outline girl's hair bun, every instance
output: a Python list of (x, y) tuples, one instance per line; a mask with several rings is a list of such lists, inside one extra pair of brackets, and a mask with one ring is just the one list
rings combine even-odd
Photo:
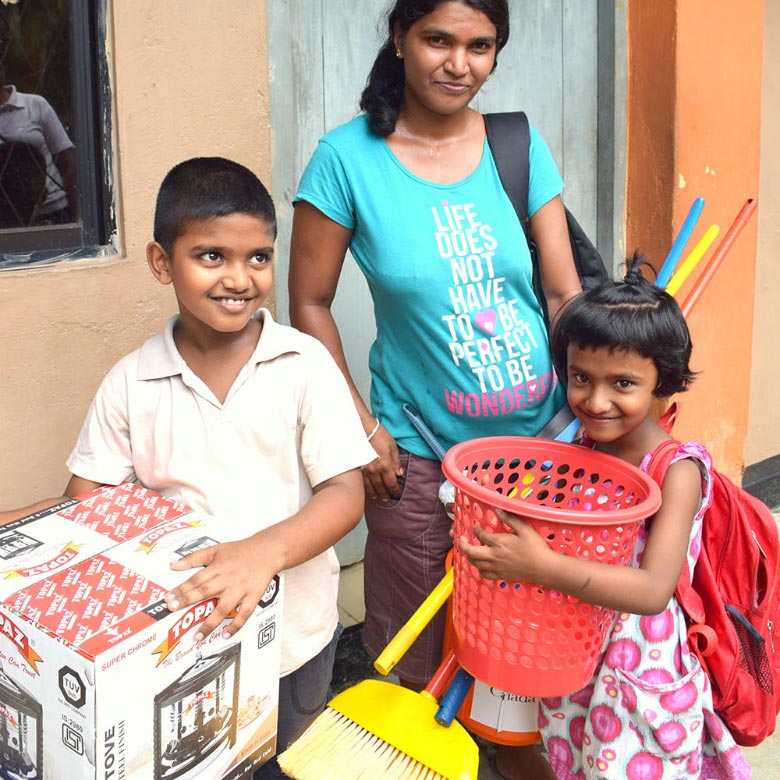
[(655, 273), (653, 266), (646, 260), (645, 256), (636, 251), (631, 257), (627, 258), (625, 262), (626, 272), (622, 282), (633, 287), (647, 282), (646, 278), (642, 272), (643, 266), (647, 266)]
[(607, 281), (574, 297), (564, 308), (554, 325), (550, 342), (552, 358), (559, 377), (565, 385), (568, 378), (568, 348), (571, 343), (583, 348), (634, 351), (652, 360), (658, 371), (658, 384), (654, 392), (655, 397), (664, 398), (685, 390), (696, 375), (689, 367), (692, 346), (688, 327), (675, 299), (643, 275), (645, 264), (655, 274), (654, 267), (638, 251), (625, 260), (625, 275), (621, 281)]

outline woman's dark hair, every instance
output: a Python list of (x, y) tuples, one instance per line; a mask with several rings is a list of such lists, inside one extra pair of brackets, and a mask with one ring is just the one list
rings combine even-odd
[(264, 220), (276, 235), (276, 217), (274, 204), (266, 188), (253, 172), (234, 161), (219, 157), (198, 157), (183, 161), (172, 168), (163, 179), (157, 197), (154, 218), (154, 239), (171, 255), (176, 238), (183, 234), (192, 223), (239, 213), (249, 214)]
[(636, 253), (626, 261), (627, 272), (622, 282), (609, 281), (578, 295), (567, 304), (554, 326), (550, 343), (553, 362), (560, 379), (565, 384), (568, 379), (567, 347), (571, 344), (587, 349), (607, 348), (611, 351), (633, 351), (653, 361), (658, 371), (658, 383), (653, 395), (664, 398), (686, 390), (696, 375), (689, 367), (692, 345), (689, 331), (681, 310), (673, 297), (646, 279), (642, 273), (642, 266), (648, 264), (640, 254)]
[[(403, 61), (396, 56), (394, 38), (396, 25), (405, 32), (419, 19), (433, 12), (439, 5), (449, 0), (397, 0), (387, 19), (388, 37), (377, 54), (361, 97), (360, 108), (366, 112), (370, 129), (375, 135), (386, 137), (394, 131), (401, 105), (405, 82)], [(477, 11), (485, 14), (495, 26), (497, 31), (496, 56), (505, 45), (509, 36), (509, 12), (507, 0), (455, 0)]]

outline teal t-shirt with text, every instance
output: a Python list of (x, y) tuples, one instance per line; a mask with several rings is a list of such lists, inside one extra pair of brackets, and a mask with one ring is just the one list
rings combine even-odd
[[(296, 199), (309, 202), (329, 218), (353, 231), (350, 250), (367, 280), (374, 307), (378, 335), (370, 350), (371, 408), (401, 446), (420, 456), (433, 457), (433, 453), (401, 411), (404, 402), (414, 406), (445, 447), (467, 439), (497, 435), (534, 435), (564, 403), (563, 389), (555, 382), (543, 316), (533, 291), (530, 255), (521, 225), (501, 184), (487, 141), (480, 164), (467, 178), (452, 184), (439, 184), (418, 178), (399, 162), (384, 139), (371, 134), (364, 114), (323, 135), (302, 177)], [(549, 150), (533, 127), (530, 146), (529, 215), (561, 193), (563, 184)]]

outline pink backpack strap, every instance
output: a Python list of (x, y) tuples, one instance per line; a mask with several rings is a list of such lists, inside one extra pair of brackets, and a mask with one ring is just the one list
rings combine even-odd
[[(682, 570), (675, 591), (675, 596), (685, 612), (694, 624), (705, 624), (705, 614), (704, 605), (700, 596), (693, 588), (690, 570), (686, 560)], [(679, 441), (671, 439), (662, 443), (653, 451), (647, 465), (647, 472), (662, 489), (665, 476), (681, 445)], [(707, 636), (700, 641), (706, 642)]]

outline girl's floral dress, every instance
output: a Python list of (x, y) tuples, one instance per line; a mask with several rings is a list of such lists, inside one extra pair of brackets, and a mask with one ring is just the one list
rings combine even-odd
[[(539, 725), (553, 769), (560, 780), (607, 778), (611, 780), (654, 780), (689, 779), (740, 780), (751, 777), (749, 764), (713, 708), (710, 683), (696, 656), (688, 650), (685, 616), (674, 595), (664, 611), (654, 617), (617, 613), (594, 676), (585, 688), (566, 696), (540, 700)], [(701, 469), (703, 501), (693, 523), (687, 554), (688, 564), (692, 572), (700, 551), (702, 518), (710, 502), (710, 456), (700, 443), (682, 443), (674, 459), (693, 457)], [(638, 534), (632, 564), (638, 567), (648, 535), (644, 523)], [(640, 467), (646, 471), (649, 454)]]

